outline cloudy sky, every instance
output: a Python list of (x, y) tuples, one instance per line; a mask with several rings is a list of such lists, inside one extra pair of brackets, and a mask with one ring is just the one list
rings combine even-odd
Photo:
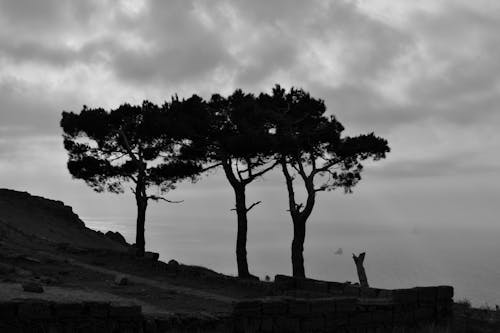
[[(361, 225), (475, 227), (493, 228), (498, 222), (500, 191), (500, 2), (493, 0), (351, 0), (290, 0), (254, 1), (232, 0), (120, 0), (0, 0), (0, 185), (63, 200), (84, 217), (103, 219), (135, 214), (130, 195), (94, 194), (82, 181), (72, 180), (65, 168), (66, 157), (58, 124), (62, 110), (80, 111), (83, 104), (113, 108), (124, 102), (139, 103), (145, 99), (160, 103), (176, 93), (183, 97), (196, 93), (208, 97), (212, 92), (226, 94), (238, 87), (250, 92), (269, 91), (274, 84), (301, 87), (326, 101), (328, 111), (336, 115), (350, 134), (373, 132), (388, 139), (392, 150), (385, 161), (367, 166), (363, 181), (348, 198), (341, 193), (323, 194), (313, 219), (335, 221), (352, 221)], [(216, 174), (194, 185), (184, 184), (170, 198), (186, 200), (182, 205), (153, 207), (150, 216), (166, 220), (196, 218), (233, 220), (231, 191), (222, 176)], [(254, 220), (275, 219), (288, 223), (283, 182), (278, 172), (254, 186), (252, 196), (265, 202), (251, 213)]]

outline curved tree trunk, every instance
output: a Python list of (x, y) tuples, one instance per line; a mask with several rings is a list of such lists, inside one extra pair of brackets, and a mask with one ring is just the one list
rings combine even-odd
[(238, 271), (238, 276), (244, 278), (252, 277), (251, 276), (248, 269), (247, 256), (246, 246), (247, 240), (247, 223), (248, 225), (247, 216), (246, 199), (244, 186), (240, 186), (236, 187), (233, 187), (234, 189), (236, 201), (237, 225), (237, 234), (236, 251), (236, 255)]
[(292, 267), (293, 277), (301, 278), (305, 278), (304, 260), (303, 256), (305, 236), (306, 229), (305, 220), (301, 219), (294, 219), (293, 223), (294, 229), (293, 239), (291, 249), (291, 253)]

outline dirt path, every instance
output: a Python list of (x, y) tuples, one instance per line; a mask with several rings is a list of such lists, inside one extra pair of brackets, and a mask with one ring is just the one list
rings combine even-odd
[(108, 302), (116, 304), (132, 304), (141, 305), (143, 313), (165, 314), (169, 314), (169, 312), (141, 300), (135, 298), (119, 296), (111, 293), (100, 291), (90, 290), (79, 288), (78, 289), (65, 287), (49, 286), (44, 286), (44, 293), (28, 293), (23, 291), (20, 283), (0, 283), (0, 299), (4, 301), (11, 300), (33, 299), (51, 301), (62, 303), (68, 303), (85, 301)]
[(167, 282), (162, 282), (126, 273), (89, 264), (70, 258), (46, 252), (42, 254), (57, 260), (66, 261), (70, 264), (82, 268), (111, 276), (122, 275), (126, 276), (132, 283), (140, 284), (164, 290), (195, 297), (203, 298), (207, 300), (225, 303), (232, 303), (237, 301), (237, 299), (230, 297), (194, 289), (171, 284)]

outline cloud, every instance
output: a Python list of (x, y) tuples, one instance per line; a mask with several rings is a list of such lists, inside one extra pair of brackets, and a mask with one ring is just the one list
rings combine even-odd
[[(351, 134), (372, 131), (389, 138), (391, 145), (397, 148), (388, 158), (405, 161), (404, 147), (431, 160), (439, 155), (425, 155), (422, 138), (417, 135), (433, 137), (435, 129), (427, 126), (432, 122), (443, 135), (435, 138), (437, 147), (451, 148), (442, 142), (454, 141), (458, 145), (480, 150), (496, 148), (489, 135), (491, 127), (500, 126), (497, 108), (500, 103), (500, 38), (497, 33), (500, 23), (494, 15), (499, 6), (486, 2), (480, 7), (465, 1), (445, 2), (400, 3), (396, 6), (381, 0), (372, 2), (339, 0), (335, 1), (242, 1), (214, 0), (209, 3), (195, 0), (185, 1), (74, 1), (23, 1), (0, 1), (0, 85), (0, 117), (5, 135), (28, 132), (37, 135), (57, 132), (61, 110), (77, 110), (84, 104), (109, 108), (124, 102), (139, 103), (143, 98), (161, 102), (178, 91), (181, 96), (196, 93), (206, 96), (214, 92), (227, 93), (239, 87), (253, 92), (268, 91), (277, 82), (286, 87), (299, 86), (324, 99), (330, 112), (338, 116)], [(464, 142), (463, 131), (470, 133), (476, 131), (478, 140)]]

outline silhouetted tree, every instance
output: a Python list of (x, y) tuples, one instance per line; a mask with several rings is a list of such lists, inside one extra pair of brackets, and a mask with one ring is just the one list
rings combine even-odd
[(268, 118), (265, 113), (266, 111), (260, 107), (259, 99), (251, 94), (246, 94), (237, 89), (233, 94), (225, 98), (215, 93), (209, 101), (193, 98), (186, 101), (182, 109), (179, 109), (179, 119), (177, 123), (186, 124), (189, 128), (178, 128), (183, 133), (189, 133), (190, 145), (183, 152), (185, 157), (199, 161), (203, 160), (207, 169), (222, 165), (226, 177), (235, 194), (235, 208), (237, 219), (237, 233), (236, 252), (238, 276), (242, 278), (257, 278), (250, 274), (248, 267), (246, 246), (247, 238), (248, 212), (261, 202), (260, 201), (247, 205), (246, 198), (246, 186), (275, 167), (279, 162), (272, 158), (271, 139), (272, 135), (269, 131)]
[[(138, 256), (144, 256), (145, 240), (144, 234), (146, 211), (149, 200), (173, 202), (163, 197), (166, 192), (175, 188), (175, 183), (187, 177), (193, 177), (200, 170), (195, 163), (177, 160), (179, 141), (168, 135), (172, 125), (168, 117), (169, 103), (162, 108), (145, 100), (142, 105), (136, 106), (125, 104), (109, 112), (101, 108), (91, 109), (84, 106), (82, 111), (78, 114), (71, 112), (63, 112), (60, 124), (63, 130), (64, 146), (69, 156), (67, 167), (74, 178), (82, 179), (93, 189), (98, 192), (109, 191), (115, 193), (123, 193), (125, 184), (130, 183), (134, 185), (131, 189), (135, 196), (137, 206), (136, 245)], [(155, 186), (156, 192), (152, 194), (146, 190)]]
[[(303, 254), (303, 248), (306, 231), (306, 223), (313, 210), (317, 193), (342, 188), (348, 193), (361, 180), (362, 161), (370, 158), (374, 160), (385, 158), (385, 154), (390, 151), (386, 140), (372, 134), (360, 135), (355, 137), (341, 136), (344, 128), (333, 116), (327, 117), (325, 114), (326, 108), (323, 100), (313, 98), (307, 93), (300, 89), (291, 89), (288, 93), (279, 86), (275, 86), (272, 96), (266, 97), (268, 108), (274, 110), (274, 119), (276, 135), (278, 143), (275, 147), (279, 155), (279, 159), (287, 187), (289, 211), (292, 219), (294, 229), (291, 250), (293, 277), (305, 277)], [(295, 181), (297, 177), (302, 180), (306, 196), (305, 202), (298, 202), (295, 191), (296, 187)]]

